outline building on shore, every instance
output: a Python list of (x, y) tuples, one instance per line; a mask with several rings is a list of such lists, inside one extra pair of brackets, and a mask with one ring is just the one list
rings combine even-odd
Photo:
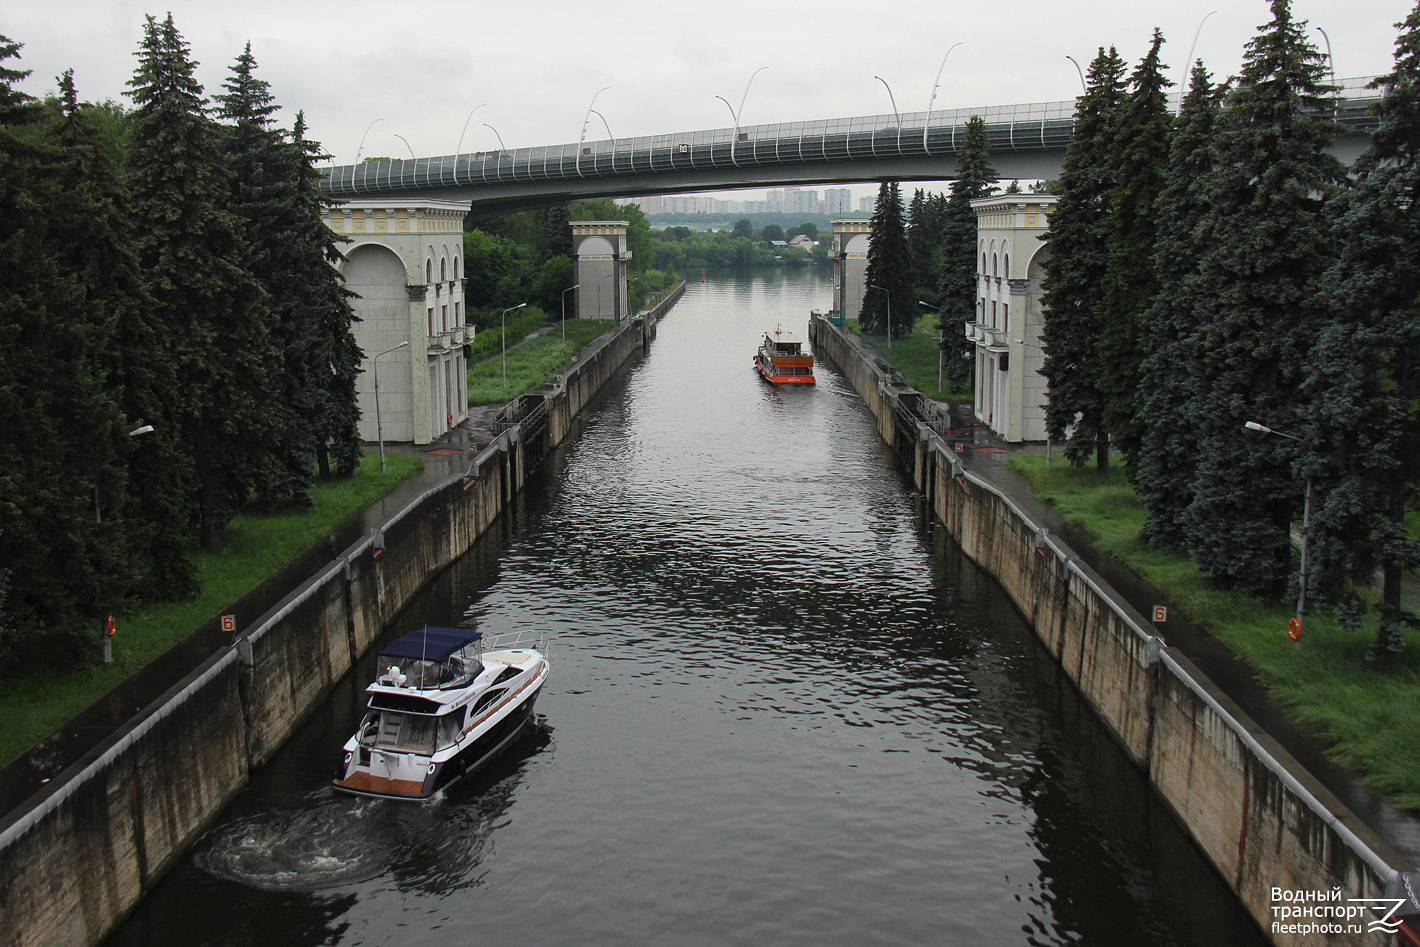
[(350, 239), (341, 269), (357, 318), (352, 331), (365, 356), (357, 383), (361, 439), (428, 444), (467, 417), (467, 380), (463, 344), (472, 339), (475, 329), (465, 324), (463, 249), (463, 226), (470, 202), (415, 198), (365, 198), (343, 202), (327, 209), (323, 218), (332, 231)]
[(965, 323), (965, 332), (975, 345), (974, 417), (1007, 442), (1042, 441), (1046, 439), (1045, 410), (1047, 383), (1041, 372), (1045, 355), (1042, 345), (1043, 310), (1041, 285), (1049, 252), (1039, 238), (1047, 231), (1049, 214), (1055, 210), (1058, 198), (1048, 194), (1001, 194), (971, 201), (978, 220), (977, 301), (975, 321)]

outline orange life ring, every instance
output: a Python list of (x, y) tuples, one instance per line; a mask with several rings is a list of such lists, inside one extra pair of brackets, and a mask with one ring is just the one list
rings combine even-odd
[(1302, 623), (1300, 619), (1294, 617), (1288, 621), (1288, 631), (1289, 637), (1293, 640), (1300, 640), (1302, 636)]

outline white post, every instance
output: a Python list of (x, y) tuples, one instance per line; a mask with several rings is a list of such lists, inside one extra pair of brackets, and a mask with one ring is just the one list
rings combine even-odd
[(379, 444), (380, 466), (380, 472), (385, 472), (386, 468), (379, 393), (378, 374), (378, 359), (408, 345), (408, 339), (393, 347), (376, 355), (372, 360), (372, 372), (374, 387), (377, 424), (377, 439)]

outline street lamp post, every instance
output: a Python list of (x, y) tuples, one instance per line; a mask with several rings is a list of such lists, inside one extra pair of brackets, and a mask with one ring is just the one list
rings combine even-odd
[(501, 335), (502, 357), (502, 387), (507, 388), (506, 373), (506, 316), (507, 312), (514, 311), (524, 307), (528, 304), (526, 302), (504, 310), (501, 317), (501, 326), (500, 331)]
[(586, 137), (587, 129), (596, 99), (603, 91), (607, 91), (610, 87), (602, 87), (593, 96), (589, 104), (579, 138), (575, 163), (575, 168), (579, 177), (585, 177), (580, 170), (580, 159), (582, 155), (582, 147)]
[[(1306, 590), (1308, 578), (1308, 548), (1312, 482), (1309, 475), (1306, 479), (1302, 531), (1300, 539), (1300, 567), (1295, 639), (1299, 641), (1302, 635), (1306, 608)], [(1271, 434), (1301, 442), (1302, 438), (1276, 430), (1253, 421), (1245, 421), (1244, 429)]]
[[(487, 123), (483, 123), (484, 127), (488, 128), (492, 131), (499, 142), (499, 151), (495, 168), (495, 175), (501, 183), (501, 161), (506, 149), (501, 138), (501, 136), (495, 128)], [(486, 160), (485, 158), (483, 179), (486, 184)], [(514, 167), (514, 178), (516, 173), (515, 165)]]
[(382, 420), (379, 395), (378, 372), (378, 359), (399, 349), (408, 346), (409, 342), (406, 340), (393, 347), (376, 355), (372, 360), (372, 370), (375, 398), (377, 425), (377, 439), (379, 444), (380, 468), (382, 474), (386, 469), (384, 446), (382, 431)]
[[(1201, 20), (1195, 32), (1195, 36), (1191, 45), (1185, 67), (1184, 74), (1191, 74), (1193, 67), (1193, 54), (1203, 26), (1210, 17), (1219, 11), (1208, 12)], [(1179, 83), (1178, 103), (1175, 112), (1181, 111), (1182, 102), (1185, 92), (1186, 81), (1182, 78)]]
[(891, 302), (890, 293), (881, 286), (873, 285), (868, 285), (866, 289), (871, 290), (875, 289), (884, 293), (886, 302), (887, 330), (887, 347), (891, 350), (892, 344)]
[(1078, 73), (1082, 88), (1082, 94), (1088, 94), (1088, 90), (1084, 75), (1079, 63), (1074, 57), (1067, 54), (1065, 58), (1072, 62)]
[(603, 287), (605, 281), (614, 277), (616, 272), (599, 277), (597, 288), (597, 310), (598, 318), (604, 318)]
[(566, 294), (569, 292), (578, 288), (581, 284), (576, 284), (562, 291), (561, 298), (562, 330), (562, 340), (564, 347), (566, 343), (565, 327), (566, 323)]
[[(102, 661), (106, 665), (112, 663), (112, 649), (110, 621), (106, 618), (101, 620)], [(154, 431), (154, 427), (148, 423), (126, 433), (128, 437), (137, 437)], [(95, 519), (96, 526), (101, 524), (101, 518), (98, 486), (96, 482), (94, 489)]]
[(382, 118), (377, 118), (369, 123), (360, 141), (355, 159), (354, 164), (359, 165), (361, 156), (363, 152), (363, 147), (369, 132), (375, 123), (385, 120)]
[(928, 130), (930, 126), (930, 117), (940, 83), (940, 79), (947, 59), (952, 51), (964, 43), (958, 42), (950, 47), (944, 56), (937, 75), (929, 102), (926, 118), (924, 122), (923, 141), (924, 152), (930, 156), (930, 152), (928, 144)]
[(735, 145), (740, 136), (740, 119), (750, 86), (759, 72), (768, 68), (767, 64), (756, 69), (747, 82), (738, 110), (731, 106), (729, 101), (718, 95), (714, 96), (725, 103), (731, 114), (734, 125), (734, 138), (731, 143), (731, 154), (732, 164), (738, 167), (735, 151)]
[(1335, 121), (1339, 104), (1340, 89), (1336, 81), (1336, 75), (1329, 36), (1324, 29), (1318, 26), (1317, 29), (1322, 35), (1325, 41), (1327, 53), (1327, 57), (1333, 89), (1334, 102), (1333, 109), (1333, 121)]
[(883, 83), (888, 92), (890, 100), (894, 113), (897, 132), (897, 152), (901, 155), (901, 121), (899, 112), (895, 103), (895, 98), (889, 85), (881, 76), (874, 76), (874, 78)]
[(459, 138), (455, 154), (455, 183), (458, 183), (457, 178), (458, 160), (461, 155), (461, 148), (463, 139), (470, 121), (474, 113), (487, 105), (485, 103), (476, 106), (469, 112)]

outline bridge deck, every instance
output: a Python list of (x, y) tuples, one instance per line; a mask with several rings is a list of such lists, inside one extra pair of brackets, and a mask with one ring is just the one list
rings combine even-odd
[[(986, 121), (993, 157), (1025, 152), (1064, 152), (1073, 128), (1074, 101), (868, 116), (705, 130), (641, 137), (368, 163), (330, 168), (324, 186), (333, 197), (351, 197), (454, 190), (477, 197), (512, 185), (637, 179), (635, 191), (655, 192), (647, 179), (676, 178), (678, 190), (707, 173), (706, 185), (724, 182), (726, 171), (888, 162), (954, 158), (962, 144), (964, 123), (976, 114)], [(1349, 133), (1370, 131), (1378, 120), (1369, 113), (1380, 93), (1364, 88), (1365, 78), (1345, 80), (1335, 115)], [(843, 170), (838, 176), (846, 181), (853, 176)]]

